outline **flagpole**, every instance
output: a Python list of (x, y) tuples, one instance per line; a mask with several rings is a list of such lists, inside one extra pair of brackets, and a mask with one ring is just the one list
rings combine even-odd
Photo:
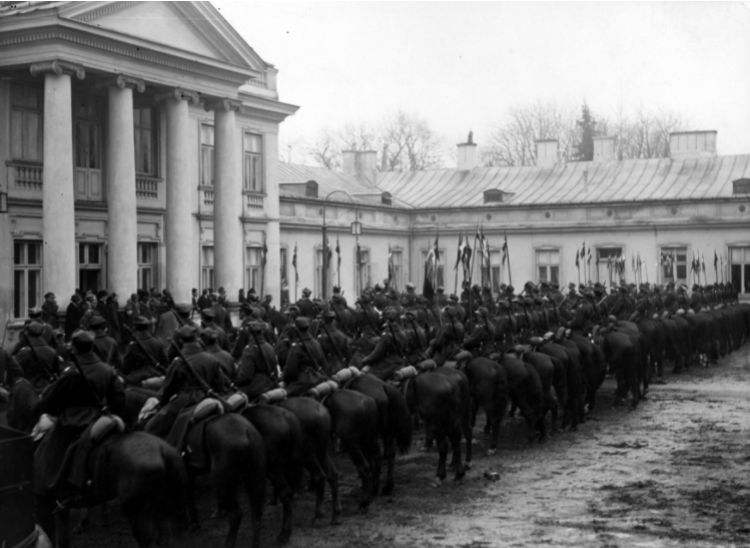
[(504, 237), (504, 241), (506, 248), (506, 254), (508, 266), (509, 281), (509, 285), (513, 286), (512, 281), (512, 272), (511, 268), (510, 259), (509, 247), (507, 244), (507, 233), (505, 233)]

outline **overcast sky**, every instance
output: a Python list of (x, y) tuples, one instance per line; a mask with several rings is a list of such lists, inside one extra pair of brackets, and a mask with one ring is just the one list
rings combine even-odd
[(719, 154), (750, 153), (750, 3), (657, 3), (349, 2), (235, 2), (211, 1), (256, 51), (279, 70), (278, 85), (281, 100), (302, 107), (280, 127), (282, 144), (310, 142), (324, 125), (336, 129), (348, 122), (376, 122), (397, 108), (422, 115), (449, 145), (465, 141), (469, 129), (474, 131), (474, 141), (481, 146), (493, 128), (502, 123), (509, 108), (547, 101), (578, 108), (585, 98), (595, 115), (612, 117), (620, 104), (627, 113), (642, 104), (647, 110), (667, 109), (682, 113), (698, 129), (717, 129)]

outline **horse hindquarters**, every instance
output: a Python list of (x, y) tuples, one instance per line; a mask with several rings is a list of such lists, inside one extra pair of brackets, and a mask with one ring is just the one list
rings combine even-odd
[(225, 547), (234, 548), (242, 516), (238, 498), (238, 487), (244, 485), (250, 504), (252, 527), (252, 548), (260, 548), (261, 521), (265, 500), (266, 474), (265, 448), (262, 438), (256, 429), (242, 416), (231, 412), (215, 419), (206, 425), (205, 441), (210, 457), (210, 473), (212, 482), (217, 489), (219, 500), (219, 510), (226, 511), (229, 524), (229, 530), (225, 542)]

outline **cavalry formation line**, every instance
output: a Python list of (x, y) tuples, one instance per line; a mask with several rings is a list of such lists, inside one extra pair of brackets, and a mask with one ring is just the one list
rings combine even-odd
[(750, 308), (724, 287), (695, 287), (689, 298), (685, 287), (621, 286), (608, 294), (602, 285), (572, 287), (566, 296), (553, 284), (527, 284), (520, 296), (507, 286), (498, 300), (466, 286), (464, 295), (427, 301), (410, 287), (401, 296), (386, 287), (363, 293), (352, 308), (337, 290), (329, 302), (309, 299), (309, 292), (282, 314), (253, 300), (242, 304), (240, 328), (225, 330), (215, 322), (215, 308), (201, 311), (201, 326), (194, 325), (190, 308), (178, 307), (163, 312), (156, 328), (144, 317), (137, 318), (123, 357), (106, 334), (106, 321), (90, 320), (90, 331), (76, 331), (69, 346), (50, 347), (46, 323), (32, 319), (14, 352), (0, 356), (0, 379), (9, 389), (8, 424), (33, 435), (38, 442), (34, 460), (37, 520), (61, 547), (70, 546), (70, 507), (91, 507), (118, 498), (140, 547), (163, 545), (199, 522), (193, 486), (197, 475), (207, 474), (216, 494), (217, 510), (228, 518), (227, 547), (235, 546), (242, 517), (238, 493), (242, 487), (249, 498), (253, 547), (259, 547), (267, 483), (281, 504), (283, 518), (278, 540), (285, 544), (292, 535), (293, 499), (301, 491), (307, 471), (316, 497), (313, 524), (324, 517), (325, 484), (331, 489), (331, 523), (341, 522), (337, 472), (331, 456), (336, 442), (356, 466), (362, 487), (358, 510), (364, 513), (377, 495), (393, 493), (396, 453), (410, 450), (413, 420), (423, 421), (428, 443), (435, 443), (438, 451), (437, 478), (446, 479), (448, 450), (456, 480), (463, 477), (472, 463), (472, 433), (480, 410), (486, 413), (491, 455), (497, 449), (500, 421), (518, 410), (528, 426), (528, 441), (541, 441), (558, 427), (575, 430), (595, 408), (597, 391), (608, 373), (617, 378), (615, 401), (636, 407), (651, 382), (664, 383), (665, 361), (673, 362), (673, 373), (714, 363), (750, 339)]

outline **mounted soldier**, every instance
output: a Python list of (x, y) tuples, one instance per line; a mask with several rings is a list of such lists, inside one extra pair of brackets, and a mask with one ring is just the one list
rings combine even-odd
[(104, 362), (118, 370), (122, 369), (123, 365), (123, 358), (120, 352), (118, 343), (111, 337), (107, 333), (107, 323), (105, 319), (100, 317), (96, 317), (90, 322), (90, 326), (93, 331), (94, 339), (94, 351)]
[(322, 313), (322, 323), (318, 335), (318, 340), (325, 356), (325, 371), (327, 375), (332, 375), (344, 367), (348, 365), (351, 360), (352, 354), (350, 345), (351, 341), (344, 333), (337, 328), (334, 322), (337, 316), (333, 310), (327, 310)]
[(126, 349), (123, 360), (122, 373), (125, 377), (126, 384), (139, 386), (146, 379), (163, 376), (162, 369), (167, 365), (168, 360), (163, 343), (151, 334), (150, 327), (154, 322), (140, 315), (134, 321), (135, 332), (133, 334), (133, 339)]
[(40, 323), (31, 323), (22, 330), (20, 337), (27, 343), (14, 358), (23, 372), (23, 376), (29, 380), (36, 389), (43, 389), (52, 383), (59, 374), (61, 361), (57, 352), (44, 341), (45, 325)]
[(121, 381), (112, 367), (104, 363), (94, 351), (94, 336), (88, 332), (78, 331), (72, 336), (72, 343), (78, 364), (65, 369), (58, 381), (49, 387), (36, 405), (35, 410), (41, 413), (57, 416), (57, 421), (43, 439), (35, 454), (38, 473), (35, 478), (35, 490), (38, 495), (53, 493), (58, 499), (79, 495), (86, 484), (87, 455), (91, 445), (91, 436), (84, 433), (103, 413), (121, 415), (125, 408), (125, 392)]
[(425, 359), (425, 351), (428, 345), (427, 335), (422, 327), (418, 324), (416, 311), (410, 309), (406, 311), (403, 317), (404, 331), (407, 339), (407, 343), (404, 349), (406, 356), (406, 361), (410, 364), (415, 364)]
[(463, 348), (471, 352), (474, 357), (487, 356), (498, 351), (495, 341), (495, 328), (489, 317), (489, 312), (485, 307), (480, 307), (476, 313), (476, 323), (473, 331), (466, 339), (463, 344)]
[(310, 319), (301, 316), (295, 319), (295, 341), (290, 348), (288, 357), (283, 370), (283, 382), (289, 397), (299, 396), (327, 379), (323, 369), (325, 358), (320, 344), (310, 333)]
[(200, 334), (201, 340), (205, 348), (206, 352), (215, 357), (219, 362), (226, 378), (233, 382), (236, 378), (236, 372), (233, 358), (231, 354), (218, 346), (218, 332), (213, 329), (204, 329)]
[(247, 324), (245, 328), (249, 333), (248, 343), (243, 350), (238, 368), (237, 379), (237, 387), (247, 395), (250, 401), (257, 399), (260, 395), (274, 388), (277, 384), (278, 372), (277, 358), (272, 346), (265, 340), (266, 324), (257, 320)]
[[(57, 342), (54, 331), (51, 325), (42, 320), (43, 312), (41, 308), (33, 308), (29, 310), (29, 319), (25, 322), (25, 326), (28, 326), (32, 324), (37, 324), (43, 327), (41, 337), (47, 345), (56, 350), (57, 348)], [(16, 356), (22, 348), (29, 346), (25, 338), (21, 337), (11, 352), (11, 356)]]
[(417, 296), (415, 292), (415, 285), (409, 281), (406, 285), (406, 292), (401, 299), (401, 305), (405, 308), (412, 308), (416, 306), (417, 300)]
[(301, 315), (311, 319), (315, 316), (315, 312), (313, 303), (310, 297), (312, 293), (309, 288), (304, 288), (302, 292), (302, 298), (297, 301), (297, 306)]
[(224, 329), (217, 324), (216, 319), (216, 310), (212, 307), (201, 311), (201, 325), (203, 329), (214, 329), (217, 333), (219, 347), (225, 350), (230, 351), (227, 333)]
[(220, 363), (216, 358), (204, 350), (198, 341), (198, 328), (191, 326), (183, 326), (176, 333), (182, 343), (181, 353), (188, 362), (184, 363), (182, 358), (178, 357), (170, 365), (162, 388), (159, 395), (160, 411), (146, 424), (145, 431), (163, 438), (179, 450), (182, 449), (194, 407), (208, 396), (205, 386), (217, 394), (225, 393), (225, 385)]
[(362, 360), (362, 371), (373, 375), (383, 380), (389, 380), (395, 372), (406, 365), (405, 359), (408, 340), (407, 335), (398, 323), (399, 315), (395, 309), (389, 308), (384, 311), (383, 317), (386, 321), (385, 328), (374, 350)]

